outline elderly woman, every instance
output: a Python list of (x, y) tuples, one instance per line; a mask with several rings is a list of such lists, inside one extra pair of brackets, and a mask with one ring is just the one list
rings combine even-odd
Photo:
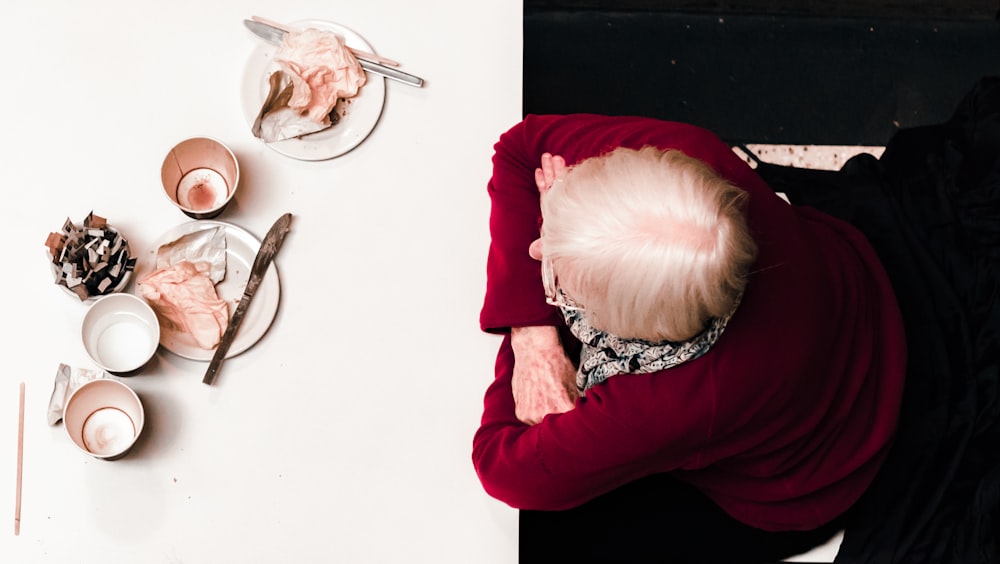
[(907, 358), (902, 321), (888, 277), (866, 238), (851, 225), (808, 208), (788, 205), (720, 139), (698, 127), (644, 118), (572, 115), (530, 116), (503, 135), (497, 144), (489, 190), (492, 203), (488, 280), (480, 327), (503, 336), (472, 458), (486, 492), (521, 511), (521, 556), (585, 557), (620, 561), (648, 557), (655, 561), (762, 561), (789, 556), (825, 539), (871, 483), (887, 455), (897, 424)]

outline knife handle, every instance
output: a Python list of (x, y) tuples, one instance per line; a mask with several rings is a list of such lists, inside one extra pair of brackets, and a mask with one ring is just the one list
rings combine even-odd
[(249, 300), (245, 294), (244, 294), (231, 318), (210, 362), (202, 382), (207, 385), (212, 385), (219, 369), (221, 366), (232, 343), (235, 339), (235, 335), (248, 308)]
[(367, 71), (414, 86), (419, 87), (423, 85), (423, 79), (418, 77), (381, 64), (363, 59), (358, 59), (360, 66)]

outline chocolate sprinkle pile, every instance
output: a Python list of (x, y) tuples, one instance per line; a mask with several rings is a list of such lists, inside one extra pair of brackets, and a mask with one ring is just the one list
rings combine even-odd
[(67, 287), (82, 300), (112, 292), (135, 267), (136, 259), (130, 256), (127, 240), (113, 228), (107, 224), (105, 219), (90, 212), (80, 226), (67, 219), (61, 231), (50, 233), (45, 243), (52, 258), (51, 269), (56, 283)]

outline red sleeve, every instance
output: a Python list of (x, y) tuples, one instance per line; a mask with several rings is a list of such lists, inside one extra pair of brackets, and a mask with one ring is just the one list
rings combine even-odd
[(545, 302), (539, 262), (528, 255), (529, 245), (538, 238), (541, 215), (538, 191), (534, 179), (534, 170), (540, 164), (541, 152), (534, 152), (534, 144), (525, 139), (525, 128), (523, 122), (504, 134), (496, 145), (493, 161), (494, 170), (488, 188), (491, 204), (490, 226), (491, 238), (487, 266), (487, 284), (486, 295), (480, 317), (481, 328), (485, 331), (500, 332), (516, 326), (558, 325), (563, 322), (559, 311)]
[[(473, 463), (485, 490), (492, 496), (516, 508), (542, 510), (561, 510), (574, 507), (641, 477), (679, 467), (696, 460), (710, 436), (715, 403), (711, 375), (701, 372), (697, 378), (674, 379), (669, 395), (655, 388), (665, 381), (652, 375), (632, 375), (591, 388), (570, 412), (549, 415), (536, 425), (528, 426), (515, 418), (511, 386), (514, 358), (508, 334), (501, 345), (496, 364), (496, 378), (485, 395), (483, 421), (473, 440)], [(645, 405), (635, 399), (651, 395), (664, 398), (654, 406)]]
[(751, 194), (751, 208), (757, 202), (772, 206), (778, 198), (756, 173), (713, 133), (695, 126), (640, 117), (615, 117), (586, 114), (529, 116), (502, 135), (495, 147), (492, 176), (488, 186), (491, 203), (490, 227), (491, 241), (487, 264), (487, 289), (479, 320), (483, 331), (502, 332), (513, 326), (560, 325), (564, 322), (557, 309), (545, 304), (540, 277), (540, 263), (528, 256), (528, 245), (539, 236), (540, 211), (538, 191), (534, 181), (534, 173), (544, 152), (562, 155), (570, 165), (590, 157), (606, 153), (620, 146), (635, 148), (651, 145), (664, 149), (677, 149), (712, 166), (717, 172)]

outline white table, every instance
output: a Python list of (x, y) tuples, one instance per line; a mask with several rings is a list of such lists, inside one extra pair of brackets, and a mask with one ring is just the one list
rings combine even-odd
[[(0, 561), (91, 563), (514, 562), (517, 550), (516, 512), (484, 495), (469, 459), (498, 340), (477, 330), (484, 283), (492, 148), (498, 136), (521, 117), (521, 2), (408, 2), (384, 0), (333, 3), (316, 0), (257, 1), (91, 2), (41, 0), (4, 7), (3, 155), (0, 179), (4, 196), (5, 300), (0, 387), (0, 517)], [(53, 285), (42, 242), (68, 218), (79, 222), (90, 210), (113, 221), (142, 253), (165, 231), (188, 220), (164, 198), (158, 177), (162, 158), (175, 142), (198, 134), (218, 138), (235, 150), (243, 171), (237, 200), (219, 217), (261, 237), (283, 211), (295, 214), (294, 225), (276, 261), (281, 281), (281, 305), (271, 329), (254, 348), (226, 362), (214, 387), (200, 383), (206, 365), (162, 351), (144, 372), (124, 380), (142, 396), (148, 414), (145, 434), (128, 457), (108, 463), (77, 451), (60, 426), (48, 426), (45, 415), (58, 363), (91, 368), (78, 332), (86, 306)], [(302, 162), (277, 154), (252, 137), (239, 105), (244, 64), (257, 41), (240, 23), (253, 14), (284, 22), (318, 18), (338, 22), (362, 34), (376, 49), (427, 81), (422, 90), (388, 81), (385, 111), (371, 136), (353, 152), (328, 161)], [(21, 535), (13, 535), (19, 382), (26, 385)]]

